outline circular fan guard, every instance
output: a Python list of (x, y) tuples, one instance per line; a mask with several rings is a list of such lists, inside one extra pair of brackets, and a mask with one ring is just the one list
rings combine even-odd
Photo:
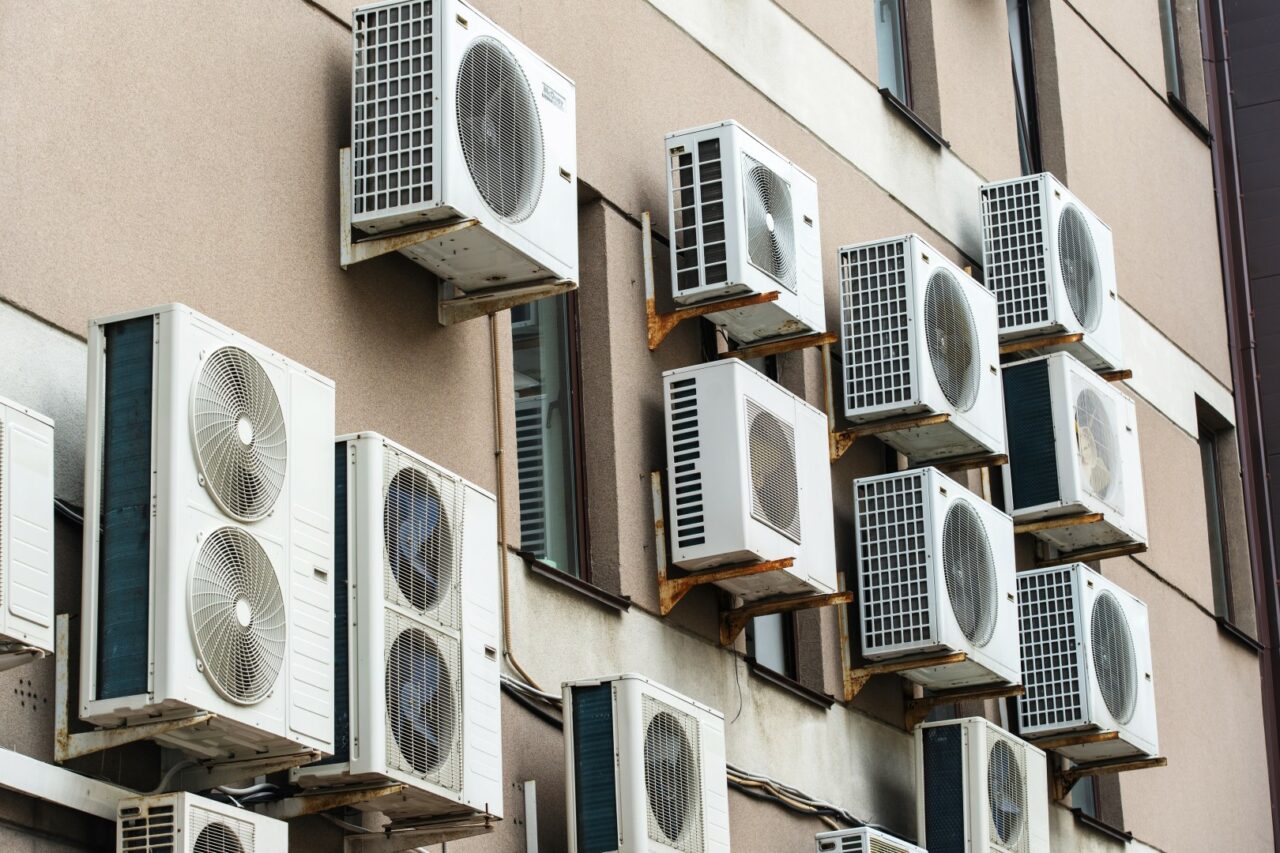
[(202, 540), (189, 577), (189, 613), (197, 652), (206, 677), (221, 696), (238, 704), (254, 704), (266, 696), (274, 685), (283, 662), (286, 636), (286, 616), (282, 593), (274, 566), (256, 539), (239, 528), (221, 527)]
[(680, 722), (674, 715), (664, 711), (654, 715), (646, 729), (644, 745), (645, 784), (649, 808), (663, 834), (672, 842), (678, 842), (688, 820), (697, 796), (699, 783), (694, 770), (697, 765), (692, 746)]
[(543, 182), (544, 146), (537, 106), (527, 80), (516, 59), (504, 44), (491, 37), (481, 37), (474, 40), (464, 53), (458, 72), (456, 88), (458, 132), (465, 160), (476, 187), (487, 204), (500, 216), (511, 221), (521, 221), (531, 215), (538, 202)]
[(385, 697), (389, 728), (402, 756), (419, 773), (425, 774), (437, 770), (446, 762), (453, 751), (457, 727), (454, 710), (453, 678), (448, 663), (435, 642), (422, 630), (411, 628), (401, 632), (391, 646), (386, 663)]
[(957, 279), (947, 270), (938, 270), (930, 277), (926, 286), (924, 304), (925, 333), (930, 359), (938, 382), (948, 402), (960, 412), (968, 411), (975, 404), (981, 375), (977, 331), (968, 302)]
[(1091, 660), (1100, 692), (1109, 713), (1120, 723), (1126, 724), (1132, 719), (1137, 699), (1137, 665), (1131, 630), (1119, 602), (1109, 591), (1102, 591), (1094, 601), (1090, 620)]
[(748, 441), (752, 484), (757, 506), (770, 524), (782, 531), (794, 531), (798, 526), (799, 499), (795, 452), (792, 436), (780, 420), (772, 414), (761, 409), (755, 412), (750, 421)]
[(211, 823), (202, 828), (199, 832), (193, 846), (193, 853), (244, 853), (244, 848), (233, 830), (223, 823)]
[(1058, 249), (1060, 269), (1069, 304), (1078, 321), (1088, 331), (1094, 331), (1100, 322), (1103, 296), (1099, 262), (1091, 232), (1083, 214), (1073, 205), (1068, 204), (1062, 209), (1058, 224)]
[(435, 608), (453, 584), (455, 553), (454, 532), (439, 491), (424, 471), (414, 468), (403, 468), (394, 475), (387, 487), (384, 505), (384, 543), (387, 562), (402, 594), (412, 607), (424, 611)]
[(979, 515), (968, 502), (959, 499), (950, 506), (944, 519), (942, 539), (943, 572), (950, 605), (964, 636), (976, 646), (983, 647), (989, 642), (994, 632), (998, 605), (996, 570), (986, 530)]
[(1107, 406), (1100, 396), (1091, 389), (1085, 388), (1077, 395), (1074, 418), (1078, 456), (1081, 474), (1085, 487), (1099, 499), (1108, 500), (1118, 479), (1118, 451), (1115, 432)]
[(213, 352), (204, 362), (196, 379), (191, 399), (192, 431), (196, 455), (205, 484), (212, 497), (227, 514), (241, 521), (254, 521), (267, 515), (276, 503), (283, 485), (288, 455), (284, 416), (275, 388), (259, 361), (240, 347), (226, 346)]
[(1001, 844), (1013, 848), (1025, 829), (1027, 806), (1025, 780), (1016, 755), (1007, 742), (997, 739), (991, 746), (988, 757), (988, 784), (989, 806), (993, 828)]
[(770, 169), (749, 157), (745, 157), (744, 189), (748, 254), (751, 263), (770, 275), (791, 290), (795, 291), (795, 247), (793, 213), (789, 185)]

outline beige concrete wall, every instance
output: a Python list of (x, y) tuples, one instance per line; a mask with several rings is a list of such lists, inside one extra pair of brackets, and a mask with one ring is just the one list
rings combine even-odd
[(1140, 79), (1162, 96), (1166, 91), (1162, 38), (1157, 0), (1133, 2), (1115, 2), (1111, 0), (1063, 0), (1061, 5), (1064, 12), (1083, 21), (1096, 32), (1096, 36), (1131, 66)]

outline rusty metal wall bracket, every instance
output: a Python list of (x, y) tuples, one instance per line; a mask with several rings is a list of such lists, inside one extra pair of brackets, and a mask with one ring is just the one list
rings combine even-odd
[(967, 659), (967, 655), (962, 651), (935, 657), (879, 662), (860, 667), (851, 668), (845, 672), (844, 683), (844, 702), (852, 701), (872, 677), (878, 675), (899, 673), (917, 669), (962, 663)]
[(1133, 373), (1132, 369), (1120, 369), (1109, 371), (1099, 371), (1098, 374), (1101, 378), (1109, 382), (1125, 381), (1133, 378)]
[(758, 343), (719, 353), (719, 359), (734, 358), (745, 360), (765, 357), (808, 348), (828, 346), (838, 340), (836, 333), (814, 333)]
[(1044, 568), (1078, 562), (1087, 562), (1121, 557), (1147, 552), (1148, 546), (1144, 543), (1133, 542), (1116, 545), (1102, 546), (1060, 553), (1053, 557), (1036, 561), (1036, 568)]
[(223, 785), (238, 784), (255, 777), (290, 769), (315, 762), (321, 759), (322, 755), (318, 750), (303, 750), (290, 753), (275, 753), (220, 760), (206, 760), (193, 767), (179, 773), (174, 788), (185, 790), (203, 790)]
[(942, 705), (963, 701), (978, 701), (992, 699), (999, 699), (1025, 695), (1025, 688), (1021, 685), (999, 685), (995, 686), (963, 688), (938, 692), (921, 698), (909, 700), (906, 704), (904, 722), (905, 729), (909, 732), (922, 723), (933, 709)]
[(1162, 767), (1167, 766), (1167, 757), (1162, 756), (1143, 758), (1122, 758), (1074, 765), (1066, 769), (1056, 769), (1053, 774), (1054, 800), (1060, 800), (1068, 796), (1075, 783), (1084, 777)]
[(999, 351), (1001, 355), (1015, 354), (1044, 347), (1068, 345), (1082, 341), (1084, 337), (1083, 333), (1072, 333), (1068, 334), (1056, 334), (1013, 341), (1001, 344)]
[(214, 719), (215, 714), (204, 712), (181, 718), (78, 733), (70, 733), (71, 712), (69, 706), (69, 614), (57, 614), (55, 621), (55, 705), (54, 761), (60, 764), (75, 758), (143, 740), (149, 740), (161, 735), (206, 723)]
[(1104, 732), (1085, 732), (1033, 740), (1028, 738), (1029, 743), (1046, 752), (1073, 746), (1110, 742), (1119, 738), (1119, 731), (1106, 731)]
[(1014, 524), (1014, 534), (1031, 533), (1047, 530), (1086, 525), (1102, 521), (1103, 513), (1080, 513), (1073, 515), (1061, 516)]
[(440, 283), (437, 317), (441, 325), (448, 326), (484, 316), (531, 302), (570, 292), (578, 288), (578, 283), (572, 280), (550, 278), (531, 282), (524, 282), (487, 288), (482, 291), (455, 296), (453, 287), (444, 281)]
[(267, 804), (260, 809), (261, 813), (278, 820), (288, 820), (337, 808), (353, 806), (401, 793), (405, 786), (402, 782), (383, 785), (312, 789), (298, 793), (288, 798)]
[(857, 439), (884, 433), (928, 426), (944, 423), (950, 419), (950, 415), (946, 413), (919, 415), (869, 423), (829, 434), (829, 446), (831, 461), (838, 461)]
[(491, 833), (496, 828), (493, 820), (486, 817), (486, 823), (463, 827), (437, 827), (391, 832), (377, 831), (344, 836), (344, 853), (403, 853), (423, 847)]
[(818, 594), (808, 593), (754, 602), (726, 611), (721, 615), (720, 636), (720, 646), (725, 647), (731, 646), (752, 618), (761, 616), (831, 606), (852, 604), (853, 594), (850, 590), (826, 594)]
[[(945, 473), (952, 473), (981, 468), (998, 467), (1008, 463), (1008, 456), (1004, 454), (981, 454), (946, 460), (938, 460), (922, 463), (922, 465), (930, 465)], [(989, 496), (983, 496), (990, 502)]]

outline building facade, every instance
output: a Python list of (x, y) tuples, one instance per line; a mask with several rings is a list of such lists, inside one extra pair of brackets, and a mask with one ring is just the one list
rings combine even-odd
[[(982, 272), (979, 185), (1040, 170), (1053, 172), (1113, 229), (1128, 394), (1136, 400), (1150, 545), (1144, 553), (1103, 560), (1097, 568), (1148, 604), (1163, 767), (1092, 778), (1049, 808), (1052, 850), (1273, 850), (1272, 703), (1264, 702), (1261, 650), (1275, 647), (1255, 612), (1258, 521), (1241, 476), (1258, 460), (1240, 451), (1236, 330), (1229, 323), (1213, 146), (1222, 103), (1213, 96), (1213, 19), (1193, 0), (848, 0), (617, 0), (610, 2), (484, 0), (480, 10), (576, 82), (579, 287), (573, 294), (447, 327), (437, 324), (437, 281), (398, 254), (339, 268), (339, 149), (350, 144), (352, 7), (346, 0), (123, 4), (64, 1), (32, 7), (0, 2), (0, 196), (9, 224), (0, 255), (0, 393), (55, 419), (57, 521), (57, 613), (80, 614), (81, 533), (73, 509), (84, 506), (85, 336), (90, 318), (180, 301), (335, 380), (338, 434), (375, 429), (499, 496), (504, 511), (506, 663), (550, 693), (566, 681), (636, 671), (724, 713), (728, 762), (745, 772), (778, 781), (906, 838), (916, 836), (915, 742), (903, 723), (910, 682), (879, 675), (849, 704), (842, 699), (851, 650), (836, 606), (760, 618), (727, 650), (718, 644), (725, 593), (703, 586), (661, 616), (650, 473), (666, 466), (662, 372), (715, 358), (727, 345), (703, 320), (683, 323), (652, 353), (646, 342), (644, 213), (652, 214), (659, 311), (669, 310), (666, 133), (735, 118), (818, 181), (827, 329), (840, 328), (837, 247), (915, 231), (959, 266)], [(566, 851), (564, 740), (552, 709), (508, 692), (502, 706), (504, 818), (492, 834), (448, 843), (449, 851), (534, 851)], [(0, 778), (0, 848), (13, 851), (111, 849), (115, 824), (23, 793), (23, 779)], [(55, 664), (51, 657), (0, 674), (1, 747), (51, 763), (54, 754)], [(832, 820), (735, 784), (728, 794), (733, 851), (809, 850)], [(838, 569), (854, 572), (852, 480), (899, 467), (881, 442), (860, 439), (832, 468)], [(144, 792), (160, 783), (161, 755), (142, 743), (75, 760), (75, 771)], [(825, 401), (821, 349), (777, 354), (757, 365), (820, 409)], [(291, 821), (291, 850), (342, 851), (344, 828), (318, 815)], [(935, 710), (1009, 722), (1001, 699)], [(1018, 538), (1019, 565), (1035, 563), (1036, 543)], [(980, 472), (957, 475), (978, 492), (992, 487)]]

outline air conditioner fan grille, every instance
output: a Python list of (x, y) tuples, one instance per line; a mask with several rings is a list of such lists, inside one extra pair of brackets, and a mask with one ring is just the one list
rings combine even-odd
[(992, 840), (1003, 848), (1016, 853), (1027, 853), (1029, 846), (1027, 821), (1028, 799), (1024, 761), (1024, 749), (996, 736), (989, 747), (987, 769), (988, 807)]
[(966, 500), (960, 499), (951, 504), (945, 516), (942, 535), (943, 572), (951, 608), (963, 634), (974, 646), (983, 647), (990, 641), (996, 626), (999, 597), (996, 578), (996, 569), (986, 529), (978, 513)]
[(745, 404), (748, 439), (748, 451), (751, 479), (753, 517), (773, 528), (798, 544), (801, 540), (801, 524), (799, 502), (799, 485), (794, 428), (749, 398), (745, 398)]
[(461, 691), (460, 687), (461, 667), (459, 644), (452, 637), (418, 626), (396, 612), (388, 610), (385, 617), (385, 634), (388, 644), (385, 654), (385, 702), (388, 732), (387, 755), (388, 766), (454, 791), (461, 791), (462, 769), (460, 742), (462, 731)]
[(1132, 719), (1136, 703), (1138, 670), (1131, 629), (1120, 604), (1112, 593), (1104, 590), (1095, 599), (1091, 610), (1090, 625), (1090, 655), (1096, 680), (1102, 697), (1109, 713), (1121, 724), (1128, 724)]
[(1059, 266), (1068, 301), (1076, 318), (1086, 331), (1095, 331), (1101, 319), (1103, 296), (1099, 261), (1092, 236), (1086, 219), (1075, 205), (1066, 204), (1060, 213), (1057, 234)]
[(1108, 405), (1094, 389), (1086, 387), (1080, 390), (1075, 400), (1074, 423), (1080, 477), (1083, 487), (1094, 496), (1118, 508), (1120, 496), (1119, 482), (1120, 474), (1117, 436)]
[(389, 445), (384, 445), (383, 492), (383, 551), (387, 569), (384, 577), (386, 601), (408, 608), (449, 628), (460, 628), (460, 601), (461, 563), (465, 504), (462, 487), (455, 478), (445, 476)]
[(795, 237), (790, 185), (773, 171), (749, 156), (743, 156), (743, 187), (746, 216), (746, 232), (749, 261), (793, 292), (796, 290), (795, 271)]
[(646, 695), (642, 699), (644, 726), (644, 769), (647, 810), (648, 838), (683, 853), (703, 853), (705, 846), (702, 823), (702, 773), (698, 723), (693, 717)]
[(955, 276), (947, 270), (941, 269), (931, 275), (925, 288), (924, 309), (924, 332), (933, 372), (946, 399), (959, 412), (965, 412), (972, 408), (977, 398), (982, 373), (977, 330), (967, 298)]

